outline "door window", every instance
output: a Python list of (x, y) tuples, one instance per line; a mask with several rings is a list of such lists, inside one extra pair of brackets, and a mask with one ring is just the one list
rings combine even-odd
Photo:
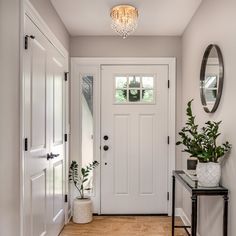
[(115, 99), (115, 104), (136, 104), (134, 103), (141, 104), (139, 103), (153, 104), (155, 101), (154, 92), (155, 88), (154, 83), (154, 76), (140, 75), (127, 75), (129, 76), (117, 75), (119, 76), (115, 76), (115, 81), (114, 79), (115, 87), (114, 97)]

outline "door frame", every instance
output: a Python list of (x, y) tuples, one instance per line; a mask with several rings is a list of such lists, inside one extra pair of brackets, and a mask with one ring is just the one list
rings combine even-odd
[[(175, 168), (176, 158), (176, 145), (175, 147), (176, 139), (176, 57), (155, 57), (151, 58), (143, 57), (119, 57), (109, 58), (105, 57), (95, 58), (75, 57), (71, 59), (71, 132), (71, 153), (72, 159), (79, 161), (78, 153), (81, 153), (81, 138), (79, 133), (81, 121), (81, 101), (78, 96), (80, 89), (80, 81), (81, 75), (85, 74), (94, 76), (94, 150), (94, 160), (101, 162), (101, 152), (100, 148), (101, 136), (101, 67), (105, 65), (167, 65), (168, 67), (170, 85), (168, 91), (169, 102), (168, 129), (169, 140), (168, 157), (168, 191), (169, 195), (168, 208), (168, 215), (171, 215), (172, 203), (171, 197), (172, 195), (172, 172)], [(101, 212), (101, 167), (96, 170), (95, 179), (95, 190), (92, 198), (94, 202), (94, 212), (100, 214)]]
[[(25, 23), (25, 19), (27, 15), (36, 26), (44, 35), (48, 40), (58, 51), (65, 59), (67, 63), (66, 62), (65, 72), (68, 72), (69, 68), (69, 53), (55, 35), (41, 16), (38, 12), (30, 2), (29, 0), (20, 0), (20, 55), (20, 103), (19, 101), (20, 109), (20, 157), (20, 235), (23, 236), (23, 229), (24, 221), (23, 223), (24, 215), (24, 158), (25, 154), (24, 145), (24, 140), (25, 136), (24, 131), (24, 72), (24, 51)], [(64, 130), (65, 133), (69, 134), (70, 123), (69, 118), (69, 84), (64, 82), (64, 88), (65, 104), (64, 111), (65, 109)], [(69, 136), (68, 134), (68, 139), (65, 145), (65, 167), (64, 174), (65, 178), (64, 187), (64, 193), (67, 194), (69, 193), (68, 182), (68, 176), (69, 154)], [(68, 203), (65, 203), (65, 223), (67, 223), (71, 213), (69, 208)]]

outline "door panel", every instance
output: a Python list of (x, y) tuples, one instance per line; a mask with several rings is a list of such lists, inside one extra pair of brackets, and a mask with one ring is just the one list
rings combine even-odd
[(101, 210), (102, 214), (156, 214), (167, 213), (167, 195), (168, 151), (167, 147), (168, 125), (168, 65), (158, 65), (154, 66), (102, 66), (101, 129), (101, 138), (105, 135), (109, 136), (108, 140), (101, 139), (102, 147), (109, 146), (108, 150), (102, 149), (101, 172)]
[[(23, 232), (24, 236), (54, 236), (58, 235), (64, 224), (65, 215), (64, 210), (64, 154), (65, 144), (63, 139), (65, 110), (64, 112), (64, 70), (65, 60), (41, 32), (32, 22), (27, 16), (25, 22), (26, 34), (35, 36), (34, 39), (29, 38), (29, 44), (28, 48), (24, 53), (24, 134), (28, 141), (29, 147), (24, 156), (24, 225)], [(58, 154), (54, 159), (47, 158), (49, 153)]]
[(140, 194), (153, 194), (154, 192), (154, 183), (155, 183), (153, 174), (155, 170), (153, 170), (154, 165), (153, 160), (154, 162), (154, 154), (155, 152), (153, 144), (155, 144), (156, 143), (154, 130), (155, 131), (156, 130), (155, 125), (155, 120), (154, 122), (155, 116), (153, 115), (140, 115), (139, 118), (139, 128), (140, 132), (139, 137), (139, 160), (140, 164), (139, 169), (140, 183)]
[(47, 76), (46, 67), (47, 56), (46, 51), (46, 45), (43, 45), (43, 41), (41, 42), (36, 39), (32, 41), (32, 66), (31, 71), (32, 69), (31, 84), (31, 120), (32, 118), (31, 125), (32, 125), (31, 130), (31, 141), (32, 149), (46, 148), (46, 133), (45, 135), (46, 129), (46, 74)]
[(60, 161), (53, 164), (53, 221), (55, 221), (59, 214), (61, 214), (63, 210), (63, 172), (63, 161)]
[(46, 188), (46, 181), (47, 177), (46, 174), (46, 170), (43, 170), (41, 173), (37, 174), (31, 178), (31, 191), (32, 201), (31, 199), (32, 205), (32, 235), (44, 235), (46, 232), (46, 220), (47, 219), (46, 204), (47, 200), (46, 195), (47, 197)]
[[(55, 68), (54, 81), (53, 92), (54, 96), (53, 101), (54, 108), (53, 112), (54, 126), (53, 135), (53, 139), (54, 143), (61, 144), (63, 143), (63, 72), (62, 72), (55, 70), (58, 68)], [(55, 67), (57, 66), (59, 65), (55, 65)]]
[(115, 115), (114, 118), (114, 148), (114, 166), (115, 172), (114, 170), (115, 193), (119, 195), (120, 194), (129, 194), (128, 189), (129, 191), (128, 184), (129, 186), (128, 177), (128, 172), (129, 150), (129, 139), (128, 135), (129, 135), (128, 131), (129, 123), (129, 116), (127, 115)]

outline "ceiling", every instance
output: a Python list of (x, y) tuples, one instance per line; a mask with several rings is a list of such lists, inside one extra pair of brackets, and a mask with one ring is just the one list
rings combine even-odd
[(87, 35), (115, 35), (110, 26), (110, 10), (114, 5), (123, 4), (130, 4), (138, 8), (139, 12), (139, 22), (138, 27), (134, 34), (135, 35), (181, 35), (199, 6), (202, 0), (126, 0), (128, 1), (120, 0), (51, 0), (52, 3), (65, 25), (67, 29), (72, 36)]

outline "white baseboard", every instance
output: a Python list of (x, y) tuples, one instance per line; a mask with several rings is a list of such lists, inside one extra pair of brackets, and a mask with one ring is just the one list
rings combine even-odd
[[(175, 211), (175, 215), (180, 217), (186, 227), (188, 224), (188, 226), (191, 225), (191, 221), (187, 216), (183, 209), (181, 208), (176, 208)], [(200, 236), (199, 232), (198, 234), (197, 232), (197, 236)]]

